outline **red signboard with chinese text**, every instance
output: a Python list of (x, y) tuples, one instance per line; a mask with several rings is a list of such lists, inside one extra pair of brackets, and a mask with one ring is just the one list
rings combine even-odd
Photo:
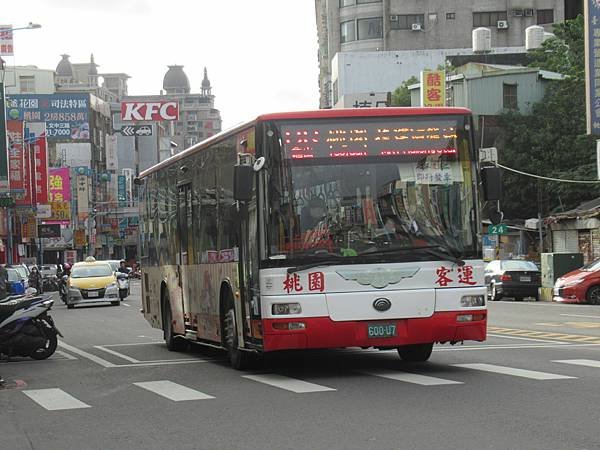
[(23, 121), (7, 120), (6, 125), (8, 140), (9, 174), (9, 180), (11, 193), (14, 198), (17, 205), (31, 205), (31, 193), (29, 167), (29, 161), (23, 145), (24, 137), (24, 125)]
[(34, 123), (26, 123), (25, 135), (27, 139), (30, 150), (30, 155), (34, 155), (35, 161), (35, 194), (34, 203), (41, 204), (46, 204), (48, 201), (48, 160), (47, 149), (46, 130), (44, 122), (36, 122)]

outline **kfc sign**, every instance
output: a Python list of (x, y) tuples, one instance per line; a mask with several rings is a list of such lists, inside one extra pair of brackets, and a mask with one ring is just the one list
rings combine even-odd
[(161, 101), (159, 102), (121, 102), (121, 116), (123, 121), (169, 121), (178, 120), (179, 116), (179, 109), (177, 101)]

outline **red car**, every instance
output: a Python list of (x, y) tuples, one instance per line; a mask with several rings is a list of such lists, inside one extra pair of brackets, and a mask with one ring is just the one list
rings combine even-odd
[(569, 303), (586, 303), (600, 305), (600, 258), (587, 265), (566, 274), (556, 280), (553, 292), (553, 300), (558, 302)]

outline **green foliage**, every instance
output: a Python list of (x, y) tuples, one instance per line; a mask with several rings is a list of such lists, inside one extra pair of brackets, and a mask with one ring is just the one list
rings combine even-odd
[[(554, 26), (555, 38), (545, 41), (542, 48), (532, 53), (532, 66), (566, 75), (564, 80), (550, 82), (543, 101), (533, 106), (532, 115), (526, 116), (514, 111), (503, 114), (500, 121), (503, 131), (501, 136), (502, 144), (499, 154), (501, 164), (523, 171), (554, 178), (582, 180), (596, 180), (595, 138), (586, 134), (583, 21), (581, 17)], [(543, 181), (505, 171), (504, 176), (505, 195), (502, 204), (507, 218), (525, 218), (536, 216), (539, 206), (544, 215), (554, 212), (571, 209), (583, 202), (600, 196), (599, 186)]]
[(392, 93), (391, 106), (411, 106), (411, 99), (410, 92), (408, 86), (418, 83), (420, 81), (413, 75), (412, 77), (402, 83), (403, 84)]

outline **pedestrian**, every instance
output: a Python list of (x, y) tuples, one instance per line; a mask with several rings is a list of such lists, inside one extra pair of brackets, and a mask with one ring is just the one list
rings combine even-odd
[(43, 289), (42, 276), (37, 266), (33, 266), (29, 275), (29, 287), (35, 288), (36, 289), (38, 294), (42, 294), (43, 293)]

